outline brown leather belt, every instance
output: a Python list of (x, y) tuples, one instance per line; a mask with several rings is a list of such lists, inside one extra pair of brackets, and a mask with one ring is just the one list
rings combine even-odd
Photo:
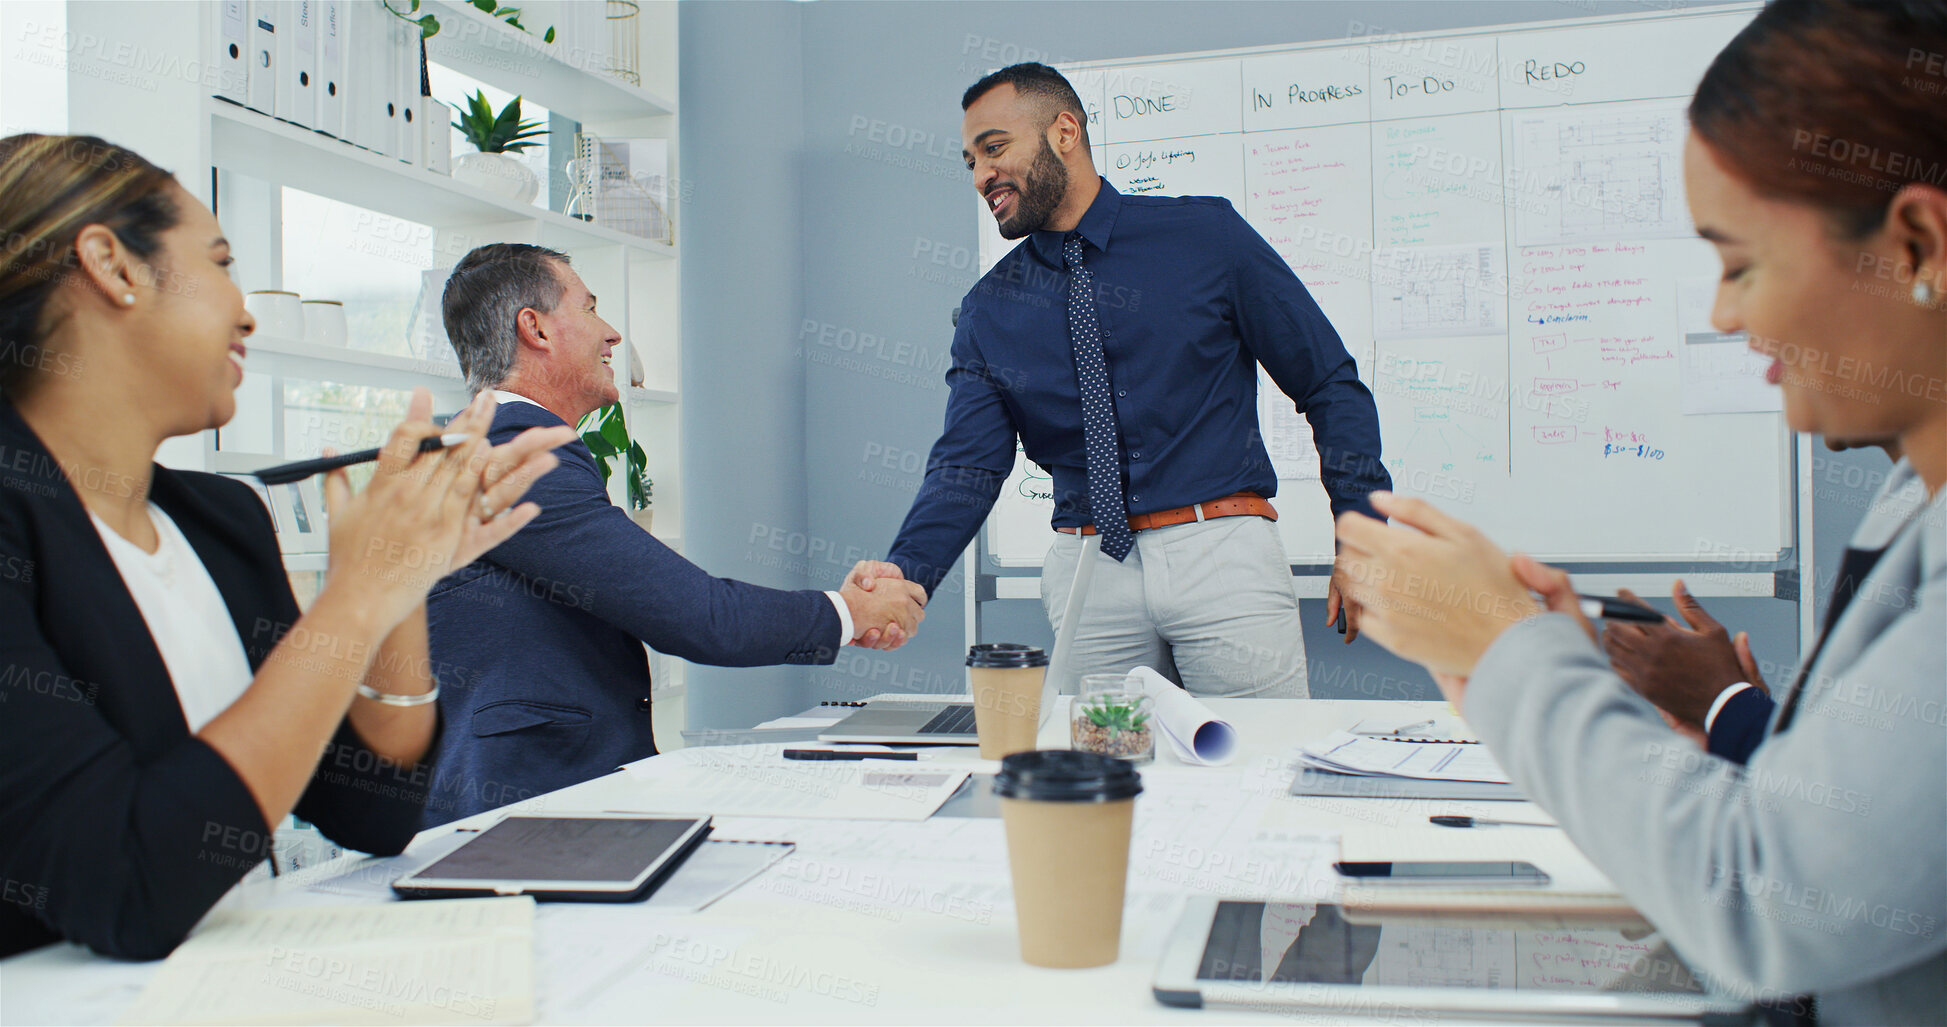
[[(1252, 492), (1240, 492), (1224, 498), (1172, 509), (1130, 516), (1127, 520), (1132, 531), (1140, 531), (1223, 517), (1240, 516), (1260, 516), (1276, 522), (1278, 514), (1269, 501)], [(1097, 529), (1091, 524), (1078, 529), (1073, 527), (1057, 527), (1055, 531), (1071, 534), (1094, 535)]]

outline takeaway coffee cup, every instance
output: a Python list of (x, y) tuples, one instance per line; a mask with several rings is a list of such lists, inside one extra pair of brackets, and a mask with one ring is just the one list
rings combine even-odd
[(1014, 643), (981, 643), (970, 647), (967, 661), (981, 758), (995, 761), (1009, 754), (1034, 749), (1038, 726), (1042, 691), (1048, 659), (1042, 649)]
[(1005, 756), (993, 787), (1002, 807), (1022, 958), (1031, 965), (1056, 968), (1092, 967), (1114, 962), (1118, 954), (1135, 797), (1142, 790), (1139, 775), (1129, 762), (1098, 754), (1069, 750), (1036, 750)]

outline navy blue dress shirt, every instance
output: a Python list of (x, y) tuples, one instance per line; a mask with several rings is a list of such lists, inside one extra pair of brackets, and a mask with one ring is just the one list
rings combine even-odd
[[(1380, 460), (1380, 436), (1374, 402), (1339, 336), (1284, 260), (1222, 197), (1123, 196), (1106, 181), (1078, 226), (1092, 273), (1118, 427), (1128, 514), (1179, 508), (1246, 490), (1273, 497), (1278, 482), (1257, 422), (1257, 365), (1261, 364), (1312, 425), (1333, 513), (1357, 509), (1375, 517), (1366, 495), (1391, 484)], [(1017, 435), (1028, 458), (1052, 473), (1056, 527), (1091, 524), (1078, 382), (1070, 349), (1062, 232), (1041, 231), (1026, 238), (984, 275), (962, 302), (946, 380), (950, 389), (943, 433), (930, 454), (925, 480), (888, 556), (910, 579), (933, 591), (983, 522), (1014, 465)]]

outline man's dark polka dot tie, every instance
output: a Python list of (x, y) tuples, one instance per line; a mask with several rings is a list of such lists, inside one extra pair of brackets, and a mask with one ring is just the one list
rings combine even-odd
[(1104, 355), (1102, 335), (1094, 301), (1093, 279), (1083, 260), (1083, 241), (1079, 233), (1070, 233), (1062, 249), (1069, 273), (1069, 329), (1082, 406), (1089, 497), (1102, 552), (1121, 562), (1134, 546), (1122, 490), (1117, 426)]

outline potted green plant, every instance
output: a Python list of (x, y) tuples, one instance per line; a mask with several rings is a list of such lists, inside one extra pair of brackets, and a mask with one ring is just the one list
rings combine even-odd
[(624, 458), (624, 472), (627, 476), (627, 502), (631, 517), (645, 530), (649, 530), (652, 519), (653, 483), (646, 473), (646, 457), (640, 445), (628, 435), (619, 403), (612, 403), (586, 415), (577, 429), (596, 460), (605, 485), (611, 477), (614, 459), (619, 456)]
[(1083, 693), (1074, 700), (1071, 722), (1071, 743), (1074, 749), (1145, 763), (1153, 758), (1155, 741), (1152, 719), (1152, 699), (1140, 691), (1118, 689), (1090, 690), (1085, 686)]
[(524, 204), (533, 202), (541, 184), (533, 171), (520, 161), (510, 156), (538, 144), (532, 137), (545, 135), (547, 130), (541, 121), (523, 121), (521, 117), (522, 98), (517, 96), (496, 113), (481, 91), (476, 91), (459, 109), (458, 119), (452, 123), (478, 152), (461, 156), (454, 161), (452, 178)]

